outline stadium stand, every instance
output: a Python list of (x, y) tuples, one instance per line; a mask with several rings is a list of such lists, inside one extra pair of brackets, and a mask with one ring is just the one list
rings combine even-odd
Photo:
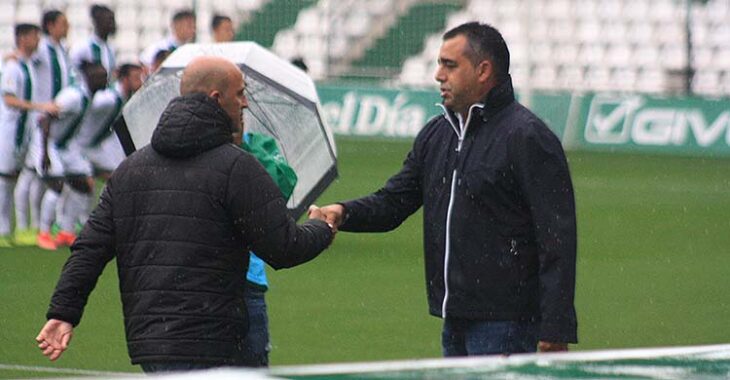
[[(119, 61), (134, 60), (143, 48), (166, 35), (171, 14), (181, 8), (194, 7), (198, 15), (198, 41), (209, 42), (209, 18), (216, 13), (228, 14), (239, 24), (237, 39), (253, 40), (287, 59), (303, 57), (314, 79), (375, 79), (410, 86), (432, 86), (440, 37), (445, 30), (463, 22), (476, 20), (492, 24), (504, 33), (512, 54), (512, 72), (515, 86), (521, 89), (638, 92), (661, 94), (679, 93), (684, 90), (688, 62), (692, 65), (691, 89), (697, 94), (709, 96), (730, 96), (730, 0), (692, 1), (692, 8), (683, 0), (322, 0), (96, 0), (5, 0), (0, 3), (0, 52), (12, 49), (12, 27), (17, 22), (39, 22), (41, 11), (55, 7), (66, 12), (71, 23), (69, 42), (85, 37), (92, 31), (87, 9), (94, 2), (106, 4), (116, 11), (119, 29), (111, 44), (117, 46)], [(689, 21), (692, 51), (688, 55), (686, 26)]]
[[(444, 29), (425, 39), (425, 47), (422, 52), (407, 59), (399, 76), (400, 83), (408, 85), (431, 85), (433, 80), (422, 73), (432, 73), (435, 68), (434, 58), (438, 51), (438, 44), (428, 42), (441, 35), (443, 31), (465, 21), (480, 21), (490, 23), (502, 31), (511, 49), (514, 84), (521, 88), (612, 91), (632, 91), (658, 94), (680, 92), (687, 63), (686, 25), (687, 7), (684, 1), (660, 0), (622, 0), (610, 1), (588, 0), (473, 0), (461, 11), (449, 16)], [(690, 14), (692, 50), (691, 58), (695, 71), (692, 82), (694, 92), (706, 95), (730, 95), (726, 78), (730, 69), (730, 2), (726, 0), (709, 0), (705, 5), (695, 3)]]

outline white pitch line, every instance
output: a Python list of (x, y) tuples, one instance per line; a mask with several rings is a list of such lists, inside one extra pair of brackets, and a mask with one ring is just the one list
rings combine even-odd
[(0, 363), (0, 370), (12, 370), (34, 372), (56, 373), (80, 375), (101, 376), (141, 376), (140, 374), (128, 372), (113, 372), (90, 370), (67, 368), (46, 367), (40, 366), (31, 366), (7, 364)]

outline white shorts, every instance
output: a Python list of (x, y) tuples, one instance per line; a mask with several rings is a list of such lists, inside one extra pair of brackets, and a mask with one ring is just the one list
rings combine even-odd
[(126, 157), (120, 142), (115, 134), (111, 134), (97, 146), (92, 148), (87, 148), (84, 153), (95, 169), (109, 172), (114, 171)]
[[(50, 161), (50, 166), (43, 176), (50, 177), (81, 176), (93, 176), (93, 171), (90, 161), (83, 155), (81, 148), (77, 145), (72, 143), (65, 148), (60, 149), (50, 142), (48, 148), (48, 153)], [(42, 156), (37, 164), (38, 169), (42, 167)]]
[(15, 133), (10, 134), (12, 135), (3, 135), (0, 139), (0, 174), (5, 175), (14, 175), (18, 174), (24, 162), (28, 149), (28, 139), (21, 143), (20, 146), (16, 146)]
[(31, 136), (31, 140), (30, 142), (28, 151), (26, 155), (24, 163), (25, 167), (31, 170), (35, 170), (40, 173), (39, 167), (37, 166), (41, 159), (41, 145), (40, 147), (42, 136), (39, 128), (35, 128)]

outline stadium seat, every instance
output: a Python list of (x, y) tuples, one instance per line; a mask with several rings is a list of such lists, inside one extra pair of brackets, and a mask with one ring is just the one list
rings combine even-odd
[(510, 74), (512, 78), (513, 86), (517, 88), (523, 88), (527, 87), (530, 83), (530, 72), (528, 66), (517, 65), (516, 66), (512, 66), (510, 70)]
[(552, 89), (556, 87), (557, 79), (557, 69), (555, 66), (547, 65), (538, 65), (532, 72), (530, 79), (530, 82), (533, 87), (537, 89)]
[(665, 84), (666, 80), (665, 75), (661, 69), (653, 68), (642, 69), (638, 78), (636, 88), (638, 91), (655, 94), (659, 94), (665, 90)]
[(365, 35), (369, 30), (370, 26), (370, 19), (367, 13), (356, 12), (352, 12), (347, 17), (344, 30), (347, 35), (353, 37), (361, 37)]
[(547, 63), (551, 62), (554, 58), (552, 46), (546, 42), (539, 43), (535, 41), (530, 47), (529, 54), (529, 58), (532, 62)]
[(323, 23), (322, 16), (317, 8), (312, 7), (304, 10), (298, 15), (294, 28), (297, 33), (304, 35), (319, 35), (323, 30)]
[(236, 7), (241, 11), (247, 12), (251, 12), (260, 8), (265, 2), (264, 0), (236, 0)]
[(702, 46), (694, 46), (693, 49), (692, 59), (693, 67), (698, 70), (700, 70), (711, 67), (714, 63), (714, 50), (712, 47)]
[(557, 85), (559, 88), (569, 90), (582, 90), (584, 87), (585, 78), (584, 77), (584, 69), (579, 66), (563, 66), (559, 74)]
[(585, 65), (590, 66), (596, 66), (604, 64), (605, 50), (602, 45), (594, 44), (584, 44), (580, 49), (578, 56), (578, 62)]
[(644, 46), (640, 46), (635, 50), (634, 59), (637, 66), (644, 67), (653, 67), (659, 64), (659, 50), (656, 46), (652, 45), (646, 45)]
[(24, 22), (25, 23), (29, 23), (40, 24), (40, 20), (42, 12), (42, 10), (39, 4), (34, 2), (29, 3), (21, 3), (16, 10), (15, 17), (15, 22), (18, 23)]
[(402, 71), (399, 77), (399, 82), (408, 85), (421, 85), (423, 82), (423, 78), (427, 76), (427, 65), (425, 61), (417, 57), (410, 57), (404, 62)]
[(14, 25), (15, 18), (16, 8), (14, 3), (4, 2), (0, 4), (0, 26), (10, 25)]
[(297, 33), (293, 30), (283, 30), (277, 33), (273, 46), (274, 52), (280, 56), (286, 59), (290, 59), (298, 54), (298, 40)]
[(609, 67), (594, 66), (587, 71), (586, 74), (587, 86), (594, 90), (601, 91), (612, 90), (611, 73)]
[(579, 50), (577, 44), (570, 42), (565, 42), (555, 46), (553, 53), (552, 51), (553, 58), (556, 62), (562, 65), (574, 65), (577, 59)]
[(637, 20), (630, 24), (628, 32), (627, 37), (628, 42), (641, 45), (644, 45), (653, 43), (653, 28), (651, 24), (641, 20)]
[(614, 44), (625, 44), (627, 36), (627, 27), (626, 23), (621, 20), (614, 20), (604, 24), (601, 34), (603, 42)]
[(118, 48), (120, 52), (129, 52), (133, 54), (137, 52), (143, 48), (138, 45), (138, 36), (135, 30), (130, 29), (126, 29), (120, 31), (115, 37), (115, 43), (114, 45)]
[(628, 44), (621, 43), (616, 43), (608, 48), (606, 54), (606, 62), (609, 66), (617, 68), (624, 67), (630, 67), (634, 65), (632, 58), (632, 51)]
[(576, 29), (575, 28), (575, 24), (569, 20), (553, 20), (549, 25), (548, 35), (553, 41), (560, 42), (574, 42)]
[(637, 75), (637, 71), (635, 68), (625, 67), (623, 68), (619, 68), (614, 70), (611, 76), (612, 89), (622, 92), (633, 92), (636, 88)]
[(723, 91), (720, 72), (712, 70), (702, 70), (704, 71), (697, 72), (694, 77), (692, 83), (692, 89), (697, 93), (715, 96), (721, 94)]
[(601, 26), (597, 21), (593, 20), (584, 20), (578, 27), (576, 31), (576, 36), (579, 42), (588, 43), (593, 43), (598, 42), (601, 37)]
[(117, 25), (120, 32), (127, 30), (133, 30), (137, 28), (138, 16), (137, 8), (135, 6), (127, 4), (119, 7), (115, 12)]
[(669, 45), (662, 48), (660, 52), (660, 62), (662, 66), (667, 69), (672, 69), (676, 70), (685, 68), (687, 63), (687, 59), (686, 50), (684, 46), (678, 45)]
[(713, 66), (715, 69), (728, 71), (730, 68), (730, 46), (725, 46), (727, 47), (718, 48), (714, 55), (713, 62)]

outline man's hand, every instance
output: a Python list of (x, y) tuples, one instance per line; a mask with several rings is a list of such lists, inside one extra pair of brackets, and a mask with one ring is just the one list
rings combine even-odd
[(315, 206), (311, 206), (309, 210), (309, 217), (311, 218), (315, 217), (323, 220), (329, 224), (333, 226), (334, 229), (338, 229), (341, 224), (342, 224), (344, 216), (344, 207), (339, 204), (333, 204), (318, 208)]
[(308, 210), (307, 215), (309, 219), (317, 219), (323, 221), (328, 224), (333, 233), (337, 233), (337, 228), (332, 222), (328, 221), (326, 217), (322, 211), (322, 209), (315, 205), (310, 205)]
[(568, 343), (557, 343), (553, 342), (539, 341), (538, 346), (538, 352), (559, 352), (568, 351)]
[(49, 319), (36, 338), (39, 347), (42, 351), (44, 355), (48, 357), (52, 362), (58, 359), (67, 348), (73, 334), (73, 326), (69, 323), (64, 321), (53, 319)]
[(50, 103), (43, 103), (37, 104), (37, 109), (54, 117), (55, 117), (59, 114), (60, 110), (60, 107), (56, 104), (52, 102), (48, 102)]

